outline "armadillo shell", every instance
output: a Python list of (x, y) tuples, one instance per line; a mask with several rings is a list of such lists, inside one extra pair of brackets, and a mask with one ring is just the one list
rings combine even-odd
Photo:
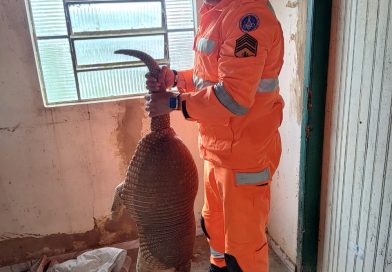
[(139, 253), (144, 263), (150, 267), (152, 271), (161, 270), (188, 264), (191, 260), (195, 234), (194, 203), (197, 191), (198, 184), (197, 169), (191, 154), (184, 144), (175, 134), (172, 127), (150, 132), (139, 143), (129, 166), (122, 194), (123, 201), (137, 225), (140, 239), (140, 246)]

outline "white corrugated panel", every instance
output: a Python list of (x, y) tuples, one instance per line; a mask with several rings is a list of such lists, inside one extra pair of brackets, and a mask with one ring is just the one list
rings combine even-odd
[(134, 61), (138, 59), (132, 58), (131, 57), (119, 54), (114, 54), (113, 52), (120, 49), (130, 48), (143, 51), (150, 55), (155, 59), (164, 59), (164, 35), (154, 35), (152, 36), (146, 36), (126, 37), (91, 39), (75, 40), (75, 48), (77, 63), (79, 65), (103, 64), (108, 63)]
[(97, 71), (78, 72), (78, 78), (79, 82), (81, 99), (108, 98), (125, 95), (134, 94), (138, 94), (146, 92), (145, 83), (145, 75), (148, 71), (146, 67), (134, 67), (136, 68), (113, 69)]
[(321, 215), (325, 217), (325, 224), (321, 225), (320, 235), (321, 239), (319, 259), (319, 271), (358, 271), (369, 272), (392, 271), (392, 225), (392, 144), (391, 137), (392, 115), (392, 43), (391, 0), (374, 1), (370, 0), (333, 0), (333, 8), (332, 29), (325, 139), (325, 145), (324, 179), (325, 210), (321, 211)]
[(193, 67), (194, 53), (192, 49), (193, 45), (194, 37), (194, 31), (182, 31), (178, 32), (169, 32), (168, 37), (169, 41), (170, 63), (172, 69), (182, 70), (189, 69)]
[(65, 17), (64, 13), (63, 2), (62, 0), (30, 0), (33, 20), (36, 35), (39, 37), (44, 36), (54, 36), (67, 35), (67, 30)]
[(167, 24), (169, 30), (175, 29), (194, 28), (193, 0), (166, 0), (165, 3), (166, 6)]
[(161, 2), (121, 2), (99, 3), (90, 3), (86, 2), (85, 4), (73, 4), (69, 6), (69, 10), (72, 27), (72, 31), (75, 33), (91, 32), (110, 31), (137, 29), (158, 28), (162, 27), (162, 15)]
[(38, 44), (41, 66), (41, 70), (44, 80), (44, 85), (48, 104), (49, 103), (54, 103), (68, 101), (75, 101), (78, 99), (74, 74), (72, 63), (72, 58), (70, 52), (70, 48), (68, 39), (49, 39), (47, 40), (39, 40)]

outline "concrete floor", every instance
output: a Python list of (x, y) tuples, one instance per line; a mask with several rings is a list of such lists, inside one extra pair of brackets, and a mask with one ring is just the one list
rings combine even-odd
[[(191, 272), (208, 272), (209, 262), (209, 247), (204, 236), (197, 236), (194, 250), (194, 254), (192, 262), (192, 267)], [(284, 265), (275, 253), (271, 250), (269, 251), (270, 271), (268, 272), (290, 272)], [(135, 272), (136, 261), (137, 255), (137, 249), (128, 251), (128, 255), (132, 258), (133, 263), (130, 272)]]

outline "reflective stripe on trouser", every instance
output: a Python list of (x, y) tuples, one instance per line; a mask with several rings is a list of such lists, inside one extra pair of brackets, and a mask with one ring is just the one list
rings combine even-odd
[[(221, 268), (226, 265), (225, 260), (221, 256), (222, 252), (228, 254), (234, 257), (243, 272), (268, 272), (268, 248), (265, 230), (268, 218), (269, 208), (270, 192), (269, 186), (256, 186), (269, 181), (270, 177), (265, 174), (257, 174), (253, 173), (246, 179), (246, 183), (238, 183), (236, 177), (240, 176), (244, 179), (245, 173), (238, 174), (233, 170), (215, 166), (206, 160), (204, 170), (204, 177), (205, 201), (202, 214), (204, 219), (205, 227), (210, 237), (209, 241), (211, 249), (213, 249), (210, 259), (211, 263)], [(266, 170), (258, 173), (270, 172)]]
[(214, 249), (215, 248), (210, 247), (210, 252), (212, 257), (216, 259), (224, 259), (224, 254), (223, 252), (219, 252)]

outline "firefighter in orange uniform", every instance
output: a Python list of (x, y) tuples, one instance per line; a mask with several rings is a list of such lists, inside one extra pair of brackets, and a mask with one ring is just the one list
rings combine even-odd
[(284, 43), (282, 29), (268, 0), (205, 0), (200, 12), (200, 22), (194, 45), (195, 56), (193, 69), (179, 72), (164, 67), (158, 80), (147, 75), (147, 88), (151, 91), (156, 91), (162, 83), (168, 88), (176, 86), (179, 92), (154, 93), (146, 95), (146, 109), (151, 117), (167, 113), (173, 110), (181, 110), (187, 120), (197, 121), (199, 128), (199, 147), (201, 157), (205, 160), (204, 175), (205, 202), (202, 213), (201, 225), (209, 242), (211, 254), (210, 261), (210, 271), (251, 272), (268, 272), (268, 248), (265, 230), (268, 219), (270, 198), (270, 182), (279, 162), (281, 154), (281, 142), (278, 129), (281, 124), (284, 103), (280, 95), (278, 78), (283, 62)]

